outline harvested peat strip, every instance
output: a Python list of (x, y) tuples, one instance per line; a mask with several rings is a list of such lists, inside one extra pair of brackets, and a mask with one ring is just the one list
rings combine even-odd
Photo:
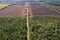
[(11, 4), (10, 6), (0, 11), (0, 17), (20, 17), (22, 14), (23, 5), (13, 5)]
[(37, 3), (37, 0), (36, 2), (32, 3), (34, 2), (29, 3), (31, 4), (31, 6), (33, 14), (33, 16), (60, 16), (60, 13), (56, 12), (57, 11), (52, 10), (49, 8), (44, 6), (44, 5)]

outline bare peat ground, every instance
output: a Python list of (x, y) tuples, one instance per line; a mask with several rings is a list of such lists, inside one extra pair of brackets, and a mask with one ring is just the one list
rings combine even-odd
[(35, 2), (31, 2), (30, 4), (32, 9), (32, 12), (34, 16), (60, 16), (60, 13), (57, 12), (46, 7), (42, 5)]
[[(41, 5), (42, 4), (38, 4), (38, 3), (34, 1), (35, 2), (28, 2), (29, 4), (29, 15), (38, 16), (60, 16), (60, 13), (57, 12), (46, 7)], [(16, 17), (25, 16), (25, 3), (21, 3), (23, 4), (12, 4), (8, 7), (2, 10), (0, 10), (0, 17)]]
[(16, 16), (17, 17), (22, 15), (23, 5), (10, 5), (10, 6), (0, 11), (0, 17), (15, 17)]
[[(28, 15), (30, 17), (33, 16), (33, 14), (31, 9), (30, 3), (27, 3), (27, 2), (25, 4), (23, 9), (23, 12), (22, 15), (23, 17), (27, 17), (27, 12), (28, 12)], [(27, 10), (29, 10), (27, 11)]]

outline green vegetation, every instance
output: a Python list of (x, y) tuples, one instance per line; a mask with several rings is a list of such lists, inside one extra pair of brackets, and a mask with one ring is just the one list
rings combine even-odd
[[(52, 1), (48, 0), (47, 1), (43, 2), (45, 1), (40, 2), (42, 1), (39, 2), (40, 4), (49, 8), (59, 13), (60, 13), (60, 2), (54, 1), (50, 2)], [(49, 2), (48, 3), (48, 1), (49, 1)]]
[(31, 19), (30, 19), (29, 23), (30, 21), (30, 40), (60, 40), (60, 17), (51, 17), (45, 16), (47, 17), (44, 16), (42, 17), (34, 17)]
[[(60, 17), (56, 16), (57, 17), (51, 16), (53, 17), (49, 16), (42, 16), (38, 17), (39, 16), (31, 18), (29, 20), (29, 28), (30, 40), (60, 40)], [(24, 18), (16, 17), (10, 18), (6, 18), (2, 17), (4, 18), (0, 18), (0, 40), (27, 40), (27, 32), (26, 19)]]
[(0, 4), (0, 10), (5, 8), (10, 4)]
[(26, 21), (27, 20), (17, 17), (19, 18), (15, 17), (17, 18), (0, 18), (0, 40), (27, 40), (27, 36), (26, 38), (27, 34)]
[(48, 3), (43, 4), (50, 8), (60, 13), (60, 3), (52, 2), (46, 2)]
[(48, 3), (47, 4), (55, 6), (60, 6), (60, 3), (50, 2)]

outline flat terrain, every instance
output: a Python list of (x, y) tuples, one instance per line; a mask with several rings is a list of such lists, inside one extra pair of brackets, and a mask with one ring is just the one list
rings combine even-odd
[(50, 2), (48, 3), (44, 3), (45, 6), (49, 7), (49, 8), (54, 10), (60, 13), (60, 3), (57, 2), (53, 3), (55, 2)]
[[(37, 3), (38, 2), (27, 2), (29, 3), (24, 4), (26, 3), (20, 4), (11, 4), (6, 8), (5, 8), (2, 10), (0, 10), (0, 40), (28, 40), (28, 38), (31, 40), (60, 40), (60, 13), (57, 12), (48, 8), (47, 7)], [(30, 18), (29, 19), (29, 20), (26, 20), (26, 18), (23, 18), (25, 17), (25, 13), (26, 13), (26, 16), (29, 12), (29, 17), (30, 15), (34, 17)], [(29, 26), (27, 26), (27, 21), (28, 21)], [(28, 9), (28, 13), (27, 13), (27, 9)], [(20, 16), (24, 16), (24, 17), (20, 17)], [(49, 15), (49, 16), (48, 17), (48, 15)], [(27, 18), (28, 19), (28, 16)], [(28, 36), (28, 37), (27, 38), (27, 36)]]
[(21, 16), (23, 7), (23, 5), (10, 5), (10, 6), (0, 11), (0, 16), (11, 16), (9, 17), (14, 16), (12, 17), (17, 16)]
[(35, 2), (36, 3), (31, 3), (32, 11), (34, 16), (39, 15), (37, 16), (41, 15), (40, 16), (42, 15), (43, 16), (47, 15), (52, 16), (59, 16), (60, 14), (60, 13), (57, 12), (46, 7), (42, 5)]
[(26, 20), (19, 17), (15, 17), (11, 18), (12, 17), (8, 18), (4, 17), (0, 17), (0, 40), (27, 40), (27, 33), (26, 24)]
[[(29, 11), (31, 14), (28, 15), (31, 15), (32, 14), (33, 16), (60, 16), (60, 13), (57, 12), (46, 7), (40, 4), (39, 4), (35, 1), (31, 2), (27, 2), (31, 5), (29, 5), (30, 7), (29, 6)], [(18, 17), (23, 15), (24, 17), (25, 11), (24, 13), (25, 7), (24, 9), (25, 3), (23, 2), (19, 4), (18, 3), (16, 4), (10, 4), (10, 6), (0, 11), (0, 16), (11, 17)], [(32, 12), (32, 13), (31, 13), (31, 12)]]
[(10, 4), (0, 4), (0, 9), (2, 9), (8, 6)]
[(59, 37), (60, 33), (60, 17), (54, 16), (55, 17), (51, 16), (42, 16), (38, 17), (34, 17), (31, 19), (29, 21), (30, 27), (29, 25), (30, 33), (30, 40), (60, 40), (60, 35)]
[[(56, 16), (53, 17), (49, 16), (41, 16), (39, 17), (38, 15), (37, 17), (33, 17), (29, 19), (29, 32), (30, 38), (29, 36), (30, 40), (60, 40), (60, 17)], [(26, 25), (26, 19), (25, 18), (17, 17), (12, 17), (14, 18), (8, 17), (9, 18), (4, 17), (0, 17), (0, 40), (27, 40), (27, 36), (28, 34), (27, 33), (28, 29)]]

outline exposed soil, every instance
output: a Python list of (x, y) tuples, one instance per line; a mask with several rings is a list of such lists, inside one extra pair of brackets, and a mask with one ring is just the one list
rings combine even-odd
[(7, 16), (8, 18), (8, 16), (12, 17), (17, 16), (21, 16), (22, 14), (23, 5), (10, 5), (10, 6), (0, 11), (0, 16)]
[[(30, 2), (29, 9), (30, 14), (28, 15), (39, 16), (49, 16), (47, 15), (52, 16), (60, 16), (60, 13), (57, 12), (46, 7), (39, 4), (35, 2)], [(1, 16), (6, 17), (17, 17), (24, 16), (25, 12), (23, 11), (25, 10), (24, 7), (25, 9), (24, 5), (26, 4), (11, 4), (10, 6), (0, 11), (0, 18)]]
[(38, 16), (36, 15), (40, 16), (38, 15), (45, 16), (59, 16), (60, 14), (60, 13), (56, 12), (57, 11), (51, 10), (51, 9), (44, 6), (40, 4), (36, 3), (31, 3), (32, 11), (34, 16)]

